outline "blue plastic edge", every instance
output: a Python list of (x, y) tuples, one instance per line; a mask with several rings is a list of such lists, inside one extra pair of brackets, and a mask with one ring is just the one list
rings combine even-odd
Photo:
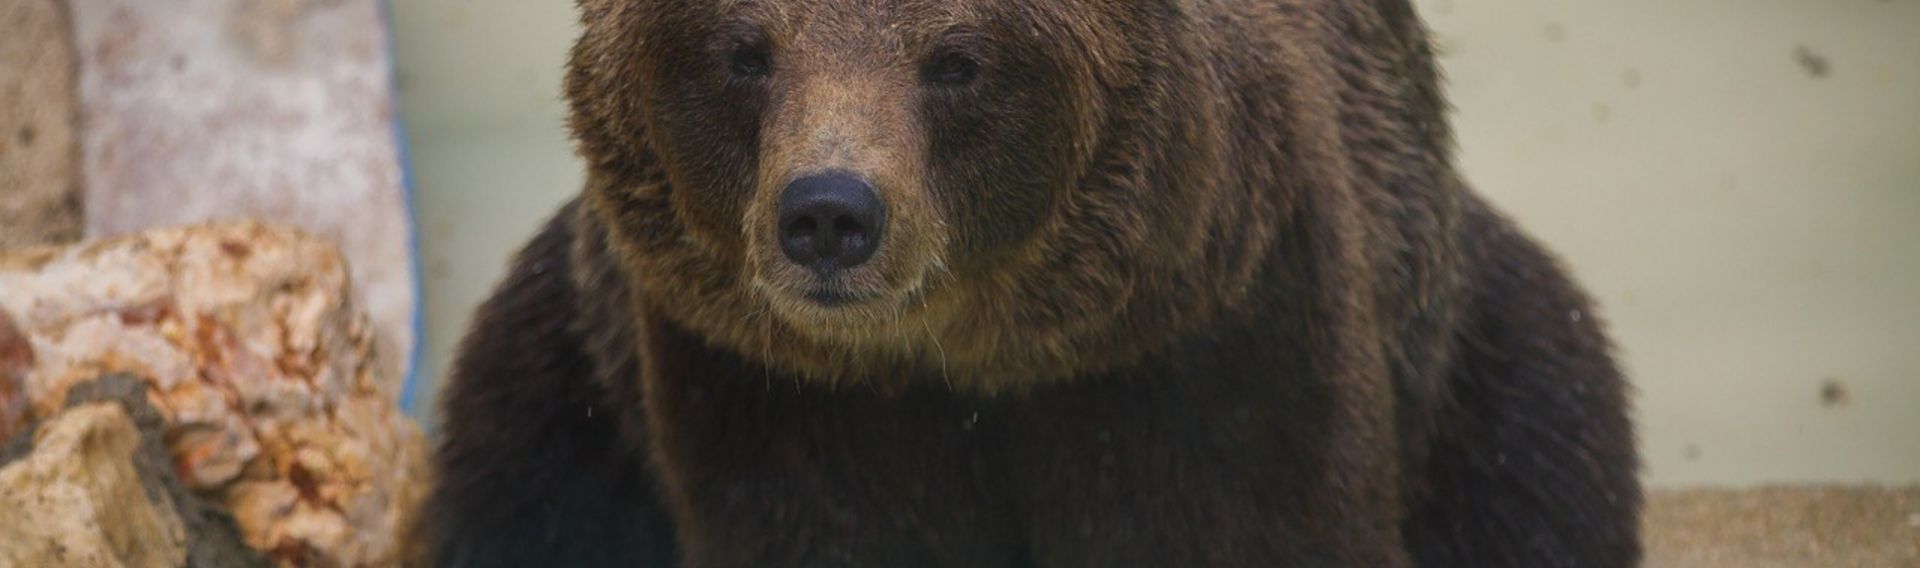
[(421, 371), (424, 364), (426, 338), (424, 280), (419, 227), (421, 221), (417, 213), (416, 188), (411, 156), (410, 139), (402, 116), (399, 98), (398, 63), (391, 0), (380, 0), (380, 21), (387, 45), (386, 55), (389, 103), (393, 111), (393, 138), (397, 148), (397, 156), (408, 222), (407, 231), (409, 260), (412, 274), (411, 282), (414, 299), (411, 321), (414, 339), (410, 351), (400, 394), (399, 403), (401, 410), (417, 420), (421, 418), (416, 410)]

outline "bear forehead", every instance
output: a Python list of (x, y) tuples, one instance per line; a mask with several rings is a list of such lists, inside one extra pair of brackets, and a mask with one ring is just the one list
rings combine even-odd
[(693, 23), (746, 25), (789, 40), (822, 44), (840, 43), (850, 40), (905, 39), (936, 39), (952, 32), (1000, 32), (1022, 38), (1045, 39), (1048, 32), (1080, 31), (1100, 21), (1144, 12), (1129, 2), (994, 0), (654, 0), (661, 3), (654, 13), (657, 22), (677, 24)]
[(1107, 73), (1130, 73), (1125, 61), (1177, 37), (1187, 12), (1179, 6), (1183, 0), (1072, 1), (979, 0), (649, 0), (654, 3), (628, 12), (627, 24), (637, 22), (657, 47), (723, 49), (744, 45), (763, 46), (788, 63), (811, 61), (825, 67), (891, 67), (906, 65), (950, 50), (981, 58), (1030, 61), (1063, 59)]

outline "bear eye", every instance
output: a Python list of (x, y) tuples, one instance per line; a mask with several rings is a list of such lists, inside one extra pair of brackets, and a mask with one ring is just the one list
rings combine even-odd
[(731, 69), (735, 74), (747, 77), (761, 77), (770, 74), (772, 66), (771, 56), (764, 46), (747, 44), (738, 46), (729, 54), (729, 61)]
[(978, 71), (978, 63), (974, 58), (962, 53), (948, 52), (934, 57), (928, 64), (923, 73), (926, 81), (944, 86), (962, 86), (970, 83), (976, 78)]

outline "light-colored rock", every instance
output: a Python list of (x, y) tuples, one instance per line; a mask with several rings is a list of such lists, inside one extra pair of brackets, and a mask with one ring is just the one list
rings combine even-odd
[(79, 106), (85, 119), (80, 134), (86, 237), (97, 238), (186, 223), (250, 217), (301, 227), (340, 247), (355, 268), (357, 292), (379, 333), (383, 381), (401, 382), (414, 344), (415, 286), (408, 205), (396, 132), (386, 30), (378, 0), (68, 0), (73, 23)]
[(74, 240), (80, 234), (78, 156), (75, 132), (76, 108), (74, 64), (71, 29), (67, 21), (63, 0), (0, 0), (0, 249)]
[(402, 519), (425, 488), (424, 442), (417, 428), (399, 412), (379, 373), (373, 330), (352, 301), (347, 268), (339, 253), (324, 242), (292, 229), (242, 222), (161, 230), (69, 247), (0, 255), (0, 309), (26, 337), (34, 354), (23, 385), (35, 418), (56, 413), (70, 388), (106, 373), (136, 376), (153, 390), (153, 402), (167, 421), (167, 441), (182, 480), (197, 492), (234, 513), (248, 544), (286, 565), (389, 565), (395, 562)]
[(79, 567), (177, 568), (187, 561), (185, 530), (165, 492), (148, 493), (132, 461), (140, 436), (120, 404), (98, 403), (74, 408), (46, 423), (38, 433), (32, 453), (0, 469), (0, 531), (0, 567), (19, 568), (64, 566)]

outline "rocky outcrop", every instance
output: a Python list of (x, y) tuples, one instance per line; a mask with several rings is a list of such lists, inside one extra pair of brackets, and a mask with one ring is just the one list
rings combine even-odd
[(131, 461), (140, 439), (131, 421), (119, 406), (108, 403), (84, 406), (58, 416), (37, 437), (33, 452), (0, 471), (0, 516), (0, 565), (170, 568), (186, 565), (185, 530), (165, 494), (148, 495)]
[(379, 377), (398, 386), (414, 344), (415, 287), (407, 200), (397, 139), (385, 22), (377, 0), (66, 0), (73, 28), (77, 107), (85, 118), (78, 132), (79, 167), (83, 174), (84, 233), (88, 238), (127, 234), (164, 226), (252, 216), (302, 228), (338, 246), (356, 269), (356, 295), (376, 328), (383, 355)]
[(0, 0), (0, 250), (136, 232), (160, 226), (242, 217), (262, 217), (303, 227), (341, 246), (361, 275), (356, 285), (387, 353), (380, 376), (396, 384), (403, 380), (415, 342), (416, 283), (401, 152), (397, 139), (386, 26), (377, 0)]
[(68, 393), (66, 409), (39, 427), (36, 434), (23, 433), (0, 454), (0, 507), (14, 514), (0, 523), (0, 566), (185, 566), (193, 568), (249, 568), (269, 566), (262, 554), (248, 547), (232, 517), (194, 494), (178, 477), (165, 442), (166, 422), (148, 401), (148, 390), (139, 380), (125, 376), (109, 376), (80, 385)]
[(231, 223), (162, 230), (75, 246), (0, 255), (0, 317), (12, 324), (15, 350), (26, 355), (7, 357), (6, 340), (0, 338), (0, 363), (26, 361), (15, 390), (24, 393), (25, 414), (36, 421), (57, 415), (72, 394), (104, 374), (126, 374), (151, 390), (150, 399), (163, 423), (169, 456), (184, 486), (234, 516), (247, 544), (283, 565), (390, 565), (398, 560), (400, 527), (425, 486), (424, 442), (418, 430), (396, 409), (393, 394), (378, 377), (379, 361), (371, 326), (352, 301), (346, 264), (331, 246), (297, 231), (252, 223)]
[(0, 310), (0, 442), (13, 438), (26, 421), (27, 400), (25, 390), (26, 375), (34, 361), (34, 353), (30, 343), (21, 331), (4, 312)]

